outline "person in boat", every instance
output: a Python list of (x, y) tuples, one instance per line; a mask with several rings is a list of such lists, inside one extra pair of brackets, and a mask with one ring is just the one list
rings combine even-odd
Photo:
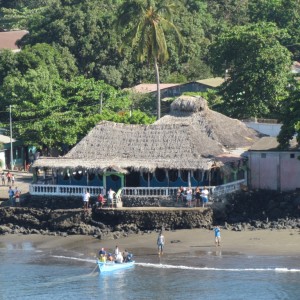
[(123, 251), (123, 256), (124, 262), (127, 262), (127, 258), (129, 254), (129, 252), (125, 249), (124, 253)]
[(106, 252), (104, 248), (101, 248), (99, 252), (99, 257), (102, 255), (106, 256)]
[(123, 252), (123, 256), (124, 262), (131, 262), (133, 257), (132, 253), (131, 253), (126, 250)]
[(163, 251), (165, 242), (165, 239), (162, 233), (162, 232), (161, 230), (157, 239), (158, 253), (159, 256), (163, 255)]
[(119, 253), (120, 252), (118, 246), (116, 245), (114, 254), (115, 256), (116, 258)]
[(107, 259), (106, 256), (107, 255), (101, 254), (99, 258), (100, 262), (101, 262), (105, 263)]
[(121, 252), (119, 252), (116, 257), (115, 262), (116, 263), (123, 263), (124, 259)]
[(113, 260), (114, 262), (114, 258), (111, 252), (110, 254), (108, 251), (107, 256), (107, 260), (112, 262)]

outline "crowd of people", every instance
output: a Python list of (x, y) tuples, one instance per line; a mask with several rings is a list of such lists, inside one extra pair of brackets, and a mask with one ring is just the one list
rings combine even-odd
[[(107, 207), (112, 208), (113, 208), (114, 202), (114, 197), (116, 196), (116, 192), (110, 188), (107, 193), (107, 197), (106, 197), (101, 193), (98, 194), (95, 204), (97, 208), (103, 208), (107, 203)], [(90, 198), (91, 198), (91, 196), (88, 190), (85, 190), (82, 196), (83, 203), (83, 207), (86, 211), (89, 207), (90, 209), (93, 205)]]
[(177, 193), (176, 202), (184, 204), (188, 207), (203, 207), (207, 206), (209, 194), (207, 187), (202, 188), (201, 190), (200, 187), (195, 187), (197, 188), (193, 191), (191, 187), (182, 187), (182, 186), (178, 188)]
[(6, 172), (8, 173), (2, 172), (1, 175), (1, 181), (2, 185), (14, 186), (15, 182), (15, 178), (14, 174), (10, 173), (10, 171)]
[(124, 252), (120, 251), (118, 246), (116, 246), (114, 252), (111, 252), (107, 251), (103, 248), (100, 249), (99, 254), (99, 260), (104, 263), (108, 261), (108, 262), (123, 263), (131, 262), (133, 258), (133, 257), (132, 253), (128, 252), (125, 248)]

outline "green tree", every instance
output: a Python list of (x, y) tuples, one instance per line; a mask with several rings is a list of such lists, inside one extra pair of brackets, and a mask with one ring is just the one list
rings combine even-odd
[(137, 48), (137, 54), (138, 60), (142, 62), (146, 60), (153, 60), (155, 71), (157, 90), (157, 119), (159, 119), (161, 115), (161, 107), (159, 65), (167, 61), (169, 57), (167, 45), (165, 36), (168, 30), (173, 30), (177, 35), (179, 42), (181, 39), (180, 33), (172, 22), (172, 14), (175, 8), (174, 3), (170, 3), (166, 1), (153, 1), (149, 0), (145, 1), (139, 0), (130, 0), (124, 2), (119, 8), (118, 12), (117, 27), (119, 32), (125, 32), (124, 39), (124, 43), (131, 43), (132, 46)]
[(6, 76), (11, 73), (12, 73), (17, 70), (17, 61), (16, 56), (12, 51), (8, 50), (1, 50), (0, 53), (0, 87), (3, 83), (3, 81)]
[(211, 46), (211, 62), (215, 73), (222, 76), (228, 70), (228, 78), (222, 86), (220, 92), (223, 97), (222, 111), (233, 117), (239, 118), (258, 117), (264, 117), (278, 112), (280, 100), (286, 96), (289, 76), (290, 76), (291, 60), (290, 52), (286, 48), (279, 43), (284, 34), (273, 23), (261, 23), (242, 26), (237, 26), (219, 36)]
[(44, 9), (54, 2), (56, 2), (59, 0), (11, 0), (9, 1), (5, 0), (0, 0), (0, 29), (11, 30), (27, 29), (28, 22), (32, 17), (36, 15), (40, 15)]
[(249, 15), (250, 21), (254, 23), (259, 22), (272, 22), (276, 24), (278, 28), (285, 29), (289, 34), (288, 38), (286, 38), (283, 44), (292, 52), (294, 56), (294, 60), (300, 60), (300, 8), (298, 0), (261, 0), (259, 1), (253, 1), (249, 2)]
[(283, 124), (281, 130), (278, 136), (278, 141), (282, 149), (288, 149), (290, 140), (296, 135), (297, 139), (298, 145), (300, 145), (300, 87), (299, 83), (291, 86), (292, 90), (289, 96), (283, 102), (279, 120)]

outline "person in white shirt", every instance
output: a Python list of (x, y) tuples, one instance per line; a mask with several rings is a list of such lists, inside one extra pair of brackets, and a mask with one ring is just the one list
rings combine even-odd
[(205, 186), (204, 188), (201, 192), (202, 206), (205, 207), (208, 201), (208, 196), (209, 192), (207, 188)]
[(87, 210), (88, 208), (90, 196), (90, 193), (86, 190), (84, 194), (83, 195), (84, 209)]
[(109, 207), (113, 207), (113, 203), (115, 192), (110, 188), (108, 192), (108, 196), (107, 197), (108, 201), (108, 205)]

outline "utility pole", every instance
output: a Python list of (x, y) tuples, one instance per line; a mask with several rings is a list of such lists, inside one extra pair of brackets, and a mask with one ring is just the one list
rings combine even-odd
[(103, 100), (103, 90), (101, 93), (100, 99), (100, 103), (99, 114), (102, 114), (102, 110)]
[(9, 106), (10, 112), (10, 146), (11, 144), (10, 151), (10, 165), (12, 171), (14, 167), (13, 162), (13, 149), (12, 134), (12, 118), (11, 109), (11, 105)]

